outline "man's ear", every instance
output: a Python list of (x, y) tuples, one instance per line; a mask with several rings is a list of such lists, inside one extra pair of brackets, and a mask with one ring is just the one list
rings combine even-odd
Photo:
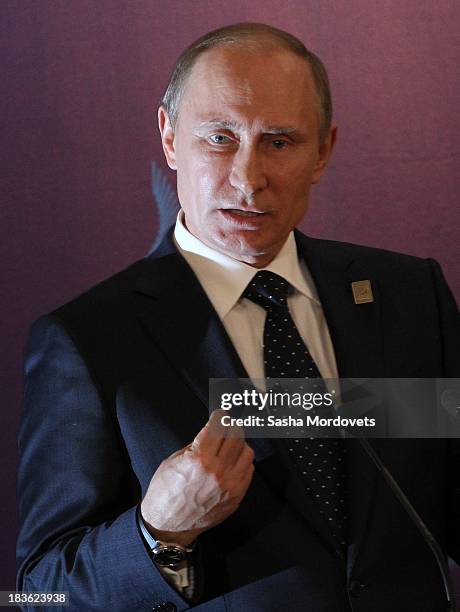
[(336, 140), (337, 136), (337, 126), (332, 126), (330, 129), (328, 134), (321, 144), (319, 144), (318, 151), (318, 158), (314, 168), (312, 184), (318, 183), (321, 177), (332, 154)]
[(162, 145), (166, 160), (169, 167), (174, 170), (177, 170), (176, 160), (176, 156), (174, 144), (174, 133), (169, 116), (164, 107), (160, 106), (158, 110), (158, 123), (161, 136)]

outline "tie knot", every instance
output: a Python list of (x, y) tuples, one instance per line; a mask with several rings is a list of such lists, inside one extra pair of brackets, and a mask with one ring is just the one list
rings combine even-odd
[(264, 270), (257, 273), (250, 282), (242, 295), (266, 309), (272, 308), (274, 306), (281, 308), (287, 308), (287, 295), (291, 287), (288, 281), (287, 281), (280, 276), (272, 272)]

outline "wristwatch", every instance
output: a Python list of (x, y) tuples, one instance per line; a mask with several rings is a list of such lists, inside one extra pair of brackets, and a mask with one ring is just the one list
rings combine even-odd
[(155, 540), (155, 546), (151, 550), (155, 564), (161, 567), (168, 567), (174, 569), (187, 559), (188, 555), (192, 552), (193, 548), (186, 548), (175, 543), (170, 543), (159, 540)]
[(195, 542), (189, 547), (184, 547), (176, 543), (171, 543), (156, 539), (147, 529), (142, 518), (139, 505), (137, 512), (137, 518), (139, 527), (143, 537), (151, 552), (155, 564), (161, 567), (167, 567), (174, 569), (187, 559), (194, 549)]

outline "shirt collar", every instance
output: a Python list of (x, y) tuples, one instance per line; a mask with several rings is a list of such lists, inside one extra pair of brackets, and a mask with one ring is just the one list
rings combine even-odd
[[(226, 316), (239, 300), (245, 288), (259, 270), (249, 265), (234, 259), (209, 247), (189, 232), (185, 225), (182, 209), (177, 217), (174, 233), (174, 240), (179, 250), (196, 275), (221, 320)], [(279, 253), (264, 269), (278, 274), (288, 281), (294, 288), (308, 298), (319, 303), (314, 283), (304, 262), (299, 263), (296, 244), (293, 232), (291, 232)]]

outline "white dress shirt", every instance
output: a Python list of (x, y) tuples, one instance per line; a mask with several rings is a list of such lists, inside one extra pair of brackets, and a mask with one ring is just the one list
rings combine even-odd
[[(177, 247), (194, 272), (216, 311), (241, 360), (243, 365), (254, 384), (264, 379), (263, 334), (266, 312), (261, 306), (242, 296), (243, 291), (255, 275), (258, 269), (223, 254), (206, 245), (188, 231), (184, 223), (183, 211), (179, 211), (174, 232), (174, 239)], [(313, 280), (304, 261), (299, 262), (294, 234), (291, 232), (279, 253), (264, 269), (271, 271), (281, 276), (291, 284), (295, 291), (288, 297), (288, 306), (292, 317), (321, 374), (324, 379), (337, 379), (337, 369), (334, 351), (329, 331)]]

